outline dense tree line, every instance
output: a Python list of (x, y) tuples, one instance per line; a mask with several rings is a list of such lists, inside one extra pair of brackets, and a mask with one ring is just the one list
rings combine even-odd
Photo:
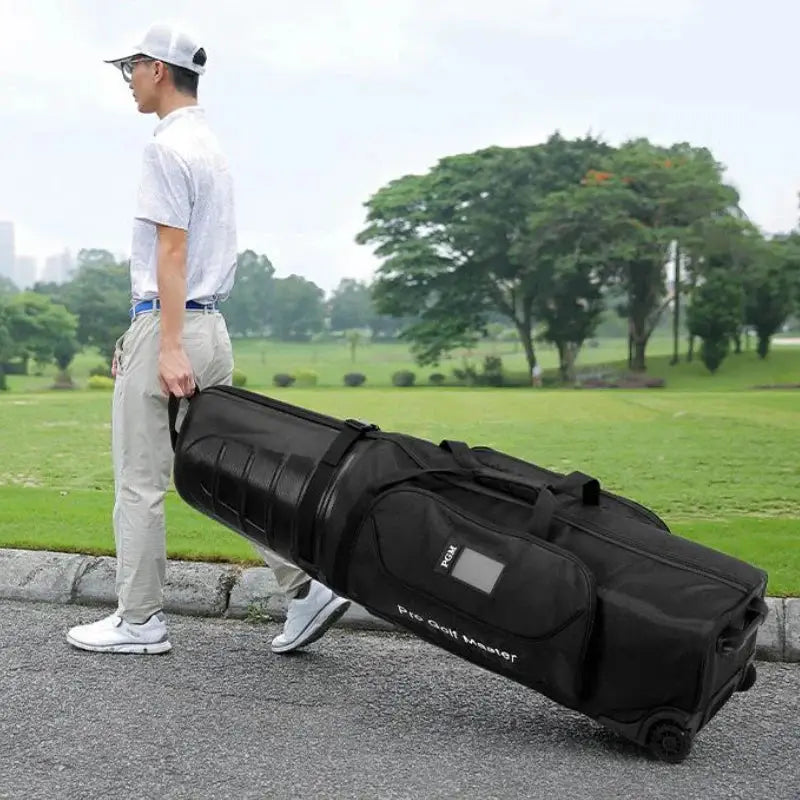
[[(615, 148), (590, 137), (568, 141), (557, 134), (541, 145), (513, 148), (494, 147), (442, 159), (427, 174), (402, 176), (380, 189), (367, 201), (367, 225), (356, 241), (372, 245), (381, 261), (374, 290), (378, 312), (415, 317), (403, 332), (421, 363), (436, 364), (447, 351), (476, 343), (486, 332), (491, 316), (499, 314), (516, 329), (531, 369), (537, 364), (537, 338), (557, 346), (564, 378), (570, 378), (579, 349), (595, 332), (604, 312), (612, 307), (627, 320), (631, 369), (645, 370), (647, 343), (668, 308), (674, 310), (676, 334), (680, 329), (681, 298), (689, 302), (690, 334), (702, 340), (701, 356), (714, 371), (746, 325), (757, 330), (759, 354), (766, 356), (770, 339), (800, 301), (798, 281), (799, 234), (767, 239), (743, 215), (736, 190), (722, 181), (723, 168), (708, 150), (682, 143), (663, 148), (640, 138)], [(673, 361), (678, 361), (677, 335)]]
[[(82, 348), (96, 348), (109, 367), (116, 341), (129, 325), (130, 291), (129, 268), (127, 262), (117, 262), (109, 251), (98, 249), (86, 249), (79, 252), (73, 277), (65, 283), (37, 283), (30, 292), (20, 292), (7, 278), (0, 282), (0, 386), (4, 386), (4, 373), (9, 370), (28, 373), (31, 362), (41, 367), (55, 361), (60, 367), (62, 384), (68, 385), (68, 368), (75, 354)], [(237, 278), (233, 291), (223, 306), (231, 334), (236, 337), (272, 337), (285, 341), (306, 341), (324, 334), (339, 334), (354, 346), (366, 335), (387, 339), (396, 337), (404, 321), (375, 313), (370, 285), (346, 277), (328, 297), (315, 283), (297, 275), (277, 279), (272, 263), (266, 256), (247, 250), (238, 255)]]
[[(655, 329), (668, 323), (665, 312), (672, 311), (675, 364), (679, 359), (681, 333), (688, 331), (688, 359), (694, 358), (696, 339), (703, 362), (714, 372), (732, 348), (741, 351), (743, 331), (755, 331), (759, 356), (767, 357), (771, 338), (793, 313), (800, 313), (800, 232), (767, 238), (741, 211), (737, 191), (723, 181), (723, 168), (708, 150), (683, 143), (663, 148), (641, 138), (614, 147), (591, 137), (567, 140), (556, 133), (541, 145), (513, 148), (494, 147), (441, 159), (427, 174), (402, 176), (380, 189), (365, 203), (368, 222), (356, 241), (373, 246), (381, 262), (373, 283), (344, 277), (329, 297), (315, 283), (297, 274), (278, 279), (268, 256), (247, 250), (238, 255), (237, 281), (224, 309), (232, 336), (304, 341), (337, 333), (349, 343), (353, 353), (362, 337), (408, 340), (419, 364), (435, 364), (456, 348), (474, 346), (482, 337), (498, 338), (511, 327), (532, 369), (537, 364), (537, 344), (547, 341), (557, 348), (564, 380), (572, 379), (576, 358), (585, 342), (618, 319), (629, 336), (629, 367), (645, 370), (647, 344)], [(64, 284), (36, 284), (31, 292), (20, 292), (6, 279), (0, 279), (0, 387), (4, 369), (28, 369), (29, 363), (58, 363), (64, 383), (72, 357), (80, 348), (95, 347), (109, 365), (116, 340), (129, 324), (130, 287), (128, 266), (103, 249), (81, 250), (73, 276)]]

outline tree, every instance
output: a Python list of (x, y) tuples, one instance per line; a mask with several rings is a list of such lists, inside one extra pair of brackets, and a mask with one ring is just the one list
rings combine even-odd
[(626, 236), (616, 241), (616, 279), (627, 296), (623, 309), (629, 321), (630, 367), (641, 372), (646, 368), (645, 356), (647, 344), (671, 298), (667, 296), (665, 268), (675, 241), (679, 242), (697, 221), (722, 213), (736, 205), (738, 197), (734, 189), (722, 183), (722, 166), (715, 161), (708, 150), (679, 143), (668, 148), (658, 147), (643, 139), (627, 142), (604, 161), (602, 167), (589, 173), (586, 179), (587, 184), (603, 191), (594, 193), (598, 204), (606, 204), (605, 214), (610, 214), (613, 208), (630, 219)]
[(273, 292), (274, 267), (267, 256), (258, 254), (251, 250), (246, 250), (238, 255), (236, 277), (233, 289), (224, 306), (225, 317), (231, 333), (246, 337), (255, 336), (263, 336), (267, 331)]
[(609, 149), (592, 138), (568, 141), (556, 134), (541, 145), (516, 148), (491, 147), (472, 153), (444, 158), (426, 175), (410, 175), (394, 180), (367, 201), (367, 227), (356, 237), (360, 244), (374, 243), (377, 255), (383, 259), (373, 291), (379, 313), (416, 318), (404, 331), (419, 364), (436, 364), (445, 352), (473, 344), (485, 331), (489, 316), (493, 313), (511, 321), (517, 331), (531, 369), (536, 365), (533, 336), (535, 288), (538, 264), (525, 259), (515, 245), (528, 227), (529, 219), (548, 194), (576, 185), (594, 160)]
[(800, 263), (792, 241), (781, 237), (763, 243), (756, 263), (744, 278), (745, 294), (745, 322), (755, 329), (757, 337), (757, 351), (760, 358), (766, 358), (772, 336), (779, 331), (794, 307), (793, 286)]
[(19, 290), (13, 280), (3, 275), (0, 275), (0, 297), (16, 294)]
[[(492, 352), (497, 353), (497, 347), (507, 329), (501, 322), (489, 322), (486, 326), (486, 337), (492, 344)], [(519, 340), (515, 334), (515, 340)]]
[(73, 384), (69, 371), (69, 367), (73, 360), (75, 355), (79, 352), (79, 345), (74, 337), (60, 339), (55, 345), (54, 350), (54, 359), (59, 370), (59, 373), (56, 379), (55, 388), (72, 388)]
[(270, 313), (271, 326), (273, 335), (282, 340), (308, 340), (312, 334), (321, 330), (324, 324), (324, 308), (322, 302), (325, 293), (314, 283), (300, 276), (293, 274), (286, 278), (274, 279), (273, 295)]
[(683, 253), (679, 242), (675, 242), (675, 246), (673, 262), (672, 296), (673, 300), (673, 354), (669, 364), (675, 365), (679, 363), (680, 321), (682, 288), (682, 269)]
[(130, 269), (124, 264), (116, 262), (110, 252), (103, 250), (91, 249), (79, 251), (75, 275), (71, 281), (63, 287), (63, 301), (69, 310), (78, 317), (77, 341), (80, 345), (96, 347), (110, 365), (116, 342), (130, 323), (129, 311), (131, 304)]
[(41, 363), (47, 363), (55, 360), (57, 350), (63, 354), (65, 342), (74, 341), (78, 322), (77, 318), (63, 306), (55, 303), (48, 298), (33, 292), (23, 292), (13, 296), (6, 304), (5, 315), (5, 326), (13, 344), (12, 355), (21, 357), (26, 361), (32, 358)]
[(62, 374), (66, 373), (75, 356), (79, 350), (77, 342), (74, 338), (65, 338), (60, 340), (55, 344), (54, 351), (54, 359), (57, 366)]
[(346, 331), (345, 336), (349, 346), (351, 357), (351, 362), (355, 362), (356, 356), (357, 348), (362, 339), (362, 335), (360, 331), (356, 329), (353, 329)]
[(10, 333), (8, 329), (8, 318), (7, 299), (0, 293), (0, 391), (7, 391), (7, 384), (5, 370), (5, 365), (13, 356), (13, 344)]
[(93, 267), (105, 267), (116, 262), (114, 256), (110, 251), (100, 248), (86, 248), (79, 250), (76, 260), (76, 272), (82, 268)]
[(787, 262), (787, 269), (792, 280), (792, 292), (794, 300), (794, 312), (797, 318), (800, 319), (800, 231), (796, 231), (782, 238), (785, 244), (785, 255)]
[(740, 323), (740, 312), (742, 296), (742, 288), (740, 283), (733, 279), (726, 269), (717, 267), (709, 270), (700, 285), (696, 288), (688, 313), (690, 332), (702, 340), (701, 349), (701, 358), (710, 372), (714, 373), (728, 354), (732, 335)]
[(613, 271), (617, 252), (613, 245), (617, 239), (626, 235), (630, 220), (614, 206), (601, 203), (594, 187), (578, 184), (566, 190), (552, 193), (543, 200), (538, 211), (531, 215), (528, 226), (516, 245), (516, 251), (525, 261), (538, 266), (531, 274), (530, 287), (533, 292), (533, 312), (544, 325), (543, 339), (556, 345), (559, 355), (561, 375), (564, 381), (573, 381), (575, 361), (584, 341), (594, 334), (604, 310), (604, 287)]
[[(699, 280), (709, 273), (722, 271), (727, 273), (730, 281), (742, 287), (746, 273), (755, 265), (759, 249), (763, 243), (763, 237), (759, 230), (741, 214), (727, 212), (708, 217), (693, 224), (684, 237), (683, 244), (686, 256), (685, 263), (688, 295), (691, 301)], [(737, 353), (741, 352), (741, 330), (745, 320), (744, 293), (740, 293), (739, 322), (732, 333)], [(689, 361), (693, 359), (693, 335), (690, 330)]]
[(370, 288), (370, 296), (373, 302), (373, 312), (369, 322), (369, 327), (372, 333), (372, 339), (395, 339), (407, 328), (414, 323), (416, 317), (412, 316), (394, 316), (387, 314), (380, 314), (375, 310), (374, 299), (374, 290), (372, 286)]
[(330, 328), (334, 331), (343, 331), (368, 327), (372, 319), (375, 315), (369, 286), (365, 283), (351, 278), (343, 278), (333, 292), (329, 301)]
[(52, 281), (36, 281), (30, 291), (48, 296), (54, 299), (61, 299), (64, 293), (65, 283), (60, 283)]
[(778, 237), (783, 243), (785, 249), (784, 256), (786, 260), (786, 268), (790, 275), (791, 291), (794, 302), (793, 309), (793, 315), (796, 320), (800, 321), (800, 231), (795, 231), (787, 235)]

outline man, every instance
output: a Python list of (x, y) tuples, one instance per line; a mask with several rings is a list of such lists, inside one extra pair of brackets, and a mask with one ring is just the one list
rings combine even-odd
[[(145, 150), (133, 230), (130, 266), (132, 289), (131, 326), (117, 344), (113, 367), (116, 380), (112, 411), (112, 447), (115, 482), (114, 527), (117, 558), (116, 590), (119, 602), (115, 613), (94, 623), (71, 628), (66, 636), (69, 643), (85, 650), (121, 653), (162, 653), (171, 649), (162, 608), (166, 561), (164, 502), (172, 465), (167, 406), (169, 394), (187, 398), (199, 387), (232, 382), (233, 358), (227, 326), (217, 306), (233, 287), (236, 264), (236, 234), (232, 180), (228, 164), (197, 100), (198, 79), (205, 72), (206, 52), (186, 32), (164, 25), (154, 25), (129, 56), (107, 61), (121, 70), (140, 113), (156, 114), (160, 120)], [(259, 548), (289, 601), (284, 631), (272, 641), (273, 652), (287, 653), (318, 639), (344, 612), (349, 604), (274, 552)]]

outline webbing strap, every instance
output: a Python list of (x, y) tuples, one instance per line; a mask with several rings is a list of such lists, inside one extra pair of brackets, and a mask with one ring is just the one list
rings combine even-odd
[(352, 446), (368, 432), (377, 430), (376, 426), (354, 420), (347, 420), (343, 428), (332, 442), (320, 460), (309, 481), (298, 508), (296, 526), (296, 536), (293, 542), (294, 557), (312, 565), (314, 558), (314, 527), (320, 501), (336, 469)]

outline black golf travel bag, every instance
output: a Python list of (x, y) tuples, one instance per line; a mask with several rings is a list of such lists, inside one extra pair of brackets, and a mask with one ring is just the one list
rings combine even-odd
[(352, 420), (341, 421), (238, 388), (215, 385), (195, 394), (177, 431), (178, 400), (170, 399), (175, 489), (189, 505), (240, 534), (285, 556), (324, 584), (381, 617), (485, 669), (499, 673), (593, 719), (642, 746), (662, 760), (677, 762), (688, 756), (693, 738), (737, 690), (747, 690), (755, 680), (754, 654), (757, 629), (766, 616), (766, 573), (744, 562), (672, 534), (661, 518), (642, 506), (602, 490), (597, 479), (578, 473), (562, 476), (487, 447), (470, 447), (458, 441), (431, 442)]

